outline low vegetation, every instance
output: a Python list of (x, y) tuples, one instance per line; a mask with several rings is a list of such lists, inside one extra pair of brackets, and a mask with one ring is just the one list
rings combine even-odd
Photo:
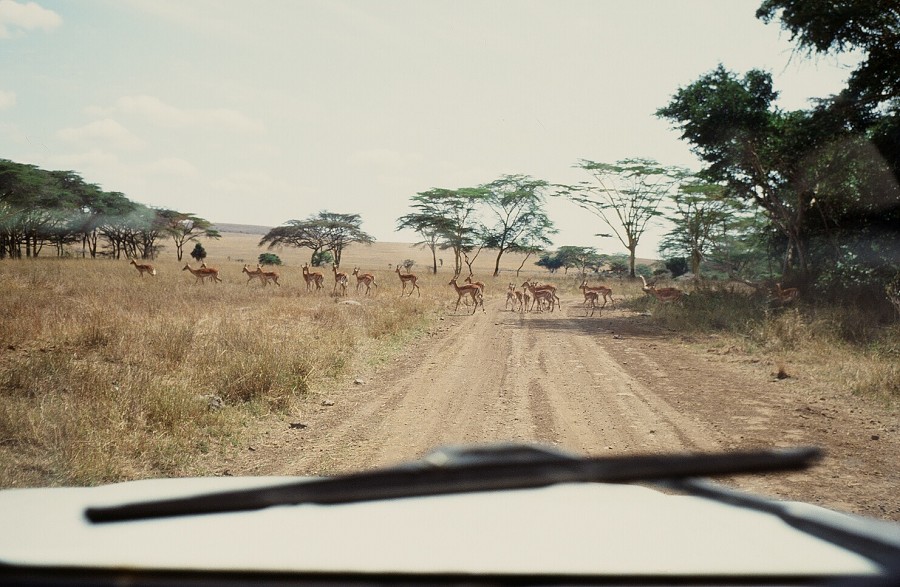
[[(224, 282), (197, 283), (176, 260), (154, 262), (158, 275), (142, 275), (124, 261), (57, 259), (7, 260), (0, 264), (0, 481), (3, 486), (83, 485), (146, 477), (209, 474), (203, 464), (242, 446), (262, 417), (294, 418), (304, 404), (356, 375), (368, 363), (387, 360), (410, 338), (429, 330), (429, 323), (444, 312), (452, 313), (456, 297), (448, 282), (451, 272), (416, 271), (422, 295), (400, 296), (401, 282), (393, 268), (373, 258), (365, 267), (377, 267), (378, 288), (367, 296), (350, 286), (348, 297), (332, 295), (333, 277), (327, 274), (322, 291), (308, 293), (297, 262), (281, 267), (283, 287), (245, 279), (243, 258), (215, 264)], [(725, 347), (769, 361), (786, 377), (801, 364), (828, 385), (891, 402), (900, 401), (900, 327), (889, 303), (815, 305), (801, 299), (784, 306), (774, 305), (768, 297), (738, 288), (693, 288), (677, 302), (663, 303), (643, 292), (641, 281), (612, 279), (604, 282), (612, 288), (617, 308), (637, 313), (678, 336), (714, 335)], [(556, 283), (570, 317), (584, 315), (569, 308), (583, 297), (579, 272), (542, 277)], [(484, 273), (487, 300), (503, 300), (510, 280), (518, 286), (536, 271), (513, 278), (518, 261), (496, 278)], [(610, 314), (594, 318), (599, 329)]]
[(249, 421), (272, 412), (290, 414), (300, 400), (328, 383), (350, 375), (359, 362), (423, 328), (443, 300), (427, 293), (420, 299), (399, 299), (393, 291), (370, 297), (359, 305), (344, 305), (325, 293), (307, 294), (298, 269), (291, 287), (268, 287), (242, 279), (240, 263), (219, 267), (225, 283), (197, 283), (174, 263), (157, 264), (160, 275), (142, 278), (125, 262), (46, 259), (0, 263), (0, 478), (5, 486), (88, 484), (144, 477), (204, 473), (196, 455), (211, 451), (226, 451), (238, 442)]

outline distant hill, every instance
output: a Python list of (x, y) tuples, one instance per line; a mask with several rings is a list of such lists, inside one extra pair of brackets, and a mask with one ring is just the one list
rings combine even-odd
[(220, 232), (239, 234), (264, 235), (270, 231), (272, 227), (253, 225), (222, 223), (214, 223), (213, 228)]

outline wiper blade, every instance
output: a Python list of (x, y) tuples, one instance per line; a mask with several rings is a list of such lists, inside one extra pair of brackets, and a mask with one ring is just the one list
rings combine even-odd
[(560, 483), (583, 482), (625, 483), (658, 481), (699, 477), (711, 477), (806, 469), (823, 456), (821, 449), (811, 447), (777, 450), (703, 454), (659, 455), (584, 458), (550, 448), (527, 445), (489, 445), (481, 447), (439, 449), (421, 460), (394, 467), (256, 489), (219, 492), (185, 498), (148, 501), (109, 507), (90, 507), (84, 512), (89, 521), (97, 523), (256, 510), (278, 505), (317, 504), (333, 504), (462, 493), (543, 487)]

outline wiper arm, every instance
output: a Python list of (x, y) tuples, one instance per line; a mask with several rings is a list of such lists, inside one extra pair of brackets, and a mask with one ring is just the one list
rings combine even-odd
[(96, 523), (255, 510), (278, 505), (315, 504), (333, 504), (472, 492), (533, 488), (572, 482), (631, 483), (806, 469), (822, 457), (822, 451), (814, 447), (767, 451), (738, 452), (715, 454), (660, 455), (584, 458), (548, 448), (526, 445), (496, 445), (483, 447), (437, 450), (421, 460), (394, 467), (327, 478), (306, 480), (291, 484), (246, 490), (219, 492), (185, 498), (140, 502), (118, 506), (87, 508), (85, 514), (89, 521)]

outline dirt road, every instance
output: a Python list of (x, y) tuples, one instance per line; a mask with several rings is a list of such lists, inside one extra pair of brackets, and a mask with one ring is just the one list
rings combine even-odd
[(776, 380), (773, 366), (722, 348), (715, 339), (688, 340), (650, 326), (648, 318), (617, 308), (587, 318), (578, 299), (563, 299), (562, 311), (524, 314), (505, 310), (501, 299), (488, 300), (486, 312), (447, 314), (430, 336), (416, 342), (388, 367), (360, 375), (341, 389), (311, 398), (304, 413), (271, 423), (242, 453), (224, 465), (226, 474), (285, 475), (331, 474), (392, 464), (419, 457), (439, 445), (501, 441), (542, 442), (581, 454), (658, 453), (817, 445), (828, 450), (824, 462), (809, 472), (729, 479), (727, 483), (780, 498), (798, 499), (871, 516), (900, 520), (900, 447), (898, 415), (840, 390), (823, 388), (801, 368), (788, 367), (791, 378)]

